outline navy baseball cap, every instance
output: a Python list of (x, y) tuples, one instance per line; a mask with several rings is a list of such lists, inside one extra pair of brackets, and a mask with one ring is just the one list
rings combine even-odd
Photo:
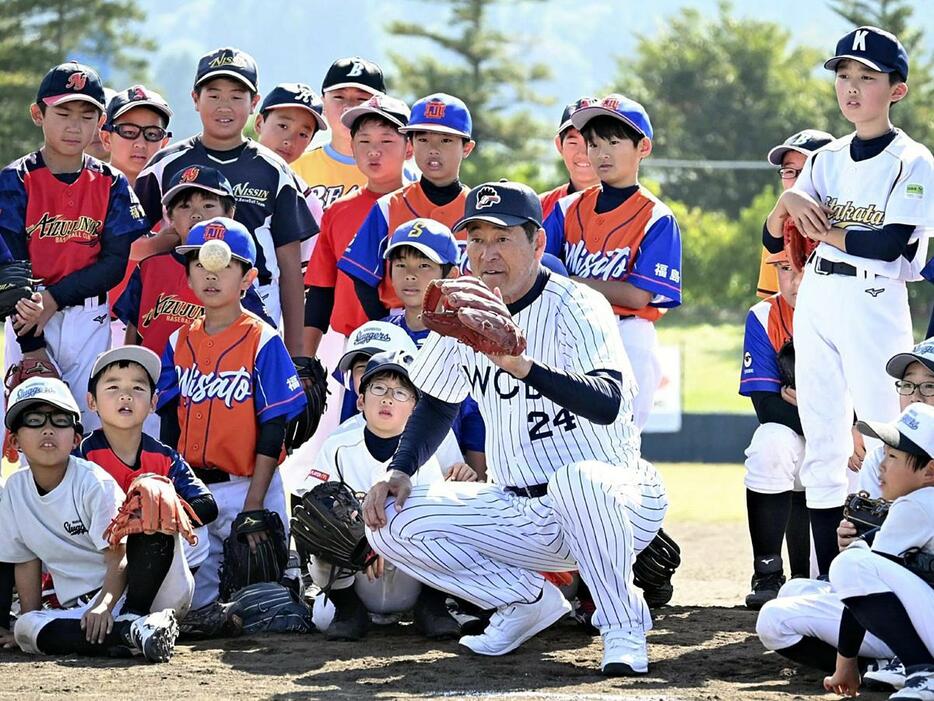
[(372, 94), (386, 93), (386, 88), (382, 68), (376, 63), (358, 56), (354, 56), (336, 60), (328, 70), (322, 82), (322, 93), (342, 88), (349, 87), (357, 88)]
[(190, 231), (185, 245), (178, 246), (175, 250), (178, 254), (183, 255), (193, 251), (197, 251), (203, 244), (210, 240), (223, 240), (229, 247), (233, 258), (254, 266), (256, 259), (256, 247), (252, 237), (244, 225), (232, 219), (224, 217), (216, 217), (194, 225)]
[(300, 83), (282, 83), (275, 86), (264, 99), (259, 110), (261, 114), (268, 110), (279, 108), (295, 107), (302, 108), (310, 112), (315, 118), (319, 130), (327, 130), (328, 126), (323, 116), (323, 101), (310, 86)]
[(834, 140), (833, 135), (823, 131), (810, 129), (806, 129), (789, 137), (781, 144), (774, 147), (768, 152), (767, 159), (771, 165), (781, 166), (784, 155), (791, 150), (806, 156)]
[(908, 76), (908, 57), (907, 52), (899, 40), (891, 33), (873, 26), (862, 26), (845, 35), (836, 45), (835, 55), (824, 63), (824, 68), (835, 71), (839, 62), (846, 59), (851, 59), (859, 62), (874, 70), (885, 73), (897, 72), (906, 80)]
[(419, 100), (413, 105), (407, 126), (400, 128), (401, 132), (427, 131), (452, 134), (469, 139), (472, 131), (472, 120), (469, 110), (463, 101), (456, 97), (443, 93), (435, 93)]
[(640, 134), (651, 139), (653, 138), (653, 129), (648, 115), (644, 107), (639, 103), (620, 94), (614, 93), (606, 96), (599, 100), (583, 106), (574, 111), (570, 116), (573, 126), (580, 131), (592, 119), (599, 116), (609, 116), (623, 122)]
[(897, 379), (902, 379), (909, 365), (915, 362), (921, 363), (929, 370), (934, 372), (934, 338), (929, 338), (916, 345), (911, 352), (899, 353), (890, 358), (886, 365), (886, 372), (891, 376)]
[(506, 227), (521, 225), (529, 221), (541, 228), (543, 216), (540, 199), (533, 189), (521, 183), (502, 180), (497, 182), (488, 182), (471, 189), (467, 196), (464, 216), (452, 227), (452, 231), (458, 231), (473, 221), (485, 221), (499, 226)]
[(116, 93), (108, 101), (106, 111), (106, 124), (112, 125), (116, 119), (125, 113), (137, 107), (147, 107), (159, 113), (165, 117), (167, 126), (173, 113), (165, 99), (160, 94), (141, 85), (135, 85)]
[(255, 60), (248, 54), (236, 48), (224, 47), (215, 50), (202, 56), (198, 63), (194, 85), (195, 88), (206, 82), (215, 78), (222, 77), (230, 78), (242, 83), (252, 92), (258, 92), (258, 69)]
[(348, 110), (342, 114), (341, 119), (342, 124), (349, 129), (360, 118), (369, 114), (379, 115), (399, 127), (407, 126), (411, 112), (407, 104), (402, 100), (386, 95), (375, 95), (367, 101)]
[(574, 102), (567, 104), (562, 113), (560, 124), (556, 133), (560, 136), (565, 130), (574, 126), (571, 120), (571, 115), (581, 108), (598, 102), (597, 98), (588, 96), (580, 98)]
[(175, 174), (171, 179), (168, 187), (162, 198), (162, 204), (167, 206), (178, 193), (187, 189), (198, 189), (213, 193), (219, 196), (225, 196), (233, 199), (234, 195), (231, 184), (221, 172), (211, 167), (203, 166), (190, 166)]
[(103, 112), (106, 108), (106, 98), (102, 82), (98, 74), (94, 69), (73, 60), (56, 66), (47, 72), (43, 78), (38, 89), (36, 103), (40, 103), (50, 106), (75, 101), (84, 101), (92, 104)]
[(411, 246), (439, 265), (449, 264), (456, 265), (458, 258), (458, 249), (457, 242), (450, 229), (442, 223), (426, 218), (417, 218), (404, 223), (395, 229), (383, 256), (387, 260), (391, 251), (403, 246)]
[(414, 362), (415, 356), (410, 352), (402, 350), (380, 352), (372, 355), (367, 364), (359, 383), (359, 394), (363, 393), (369, 380), (378, 373), (387, 372), (396, 372), (408, 379), (409, 375), (409, 369)]

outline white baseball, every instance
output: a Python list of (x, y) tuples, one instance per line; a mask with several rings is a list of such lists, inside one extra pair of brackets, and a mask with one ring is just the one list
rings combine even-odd
[(211, 272), (217, 272), (227, 267), (231, 259), (231, 250), (228, 245), (224, 241), (217, 239), (206, 241), (199, 249), (199, 261), (205, 269)]

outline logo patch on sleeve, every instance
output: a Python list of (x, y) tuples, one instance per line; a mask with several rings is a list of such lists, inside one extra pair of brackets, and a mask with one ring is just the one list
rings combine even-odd
[(315, 469), (311, 469), (308, 473), (308, 477), (312, 477), (319, 480), (323, 482), (329, 481), (329, 474), (319, 471)]
[(905, 193), (906, 198), (923, 199), (924, 195), (924, 185), (917, 183), (907, 183)]

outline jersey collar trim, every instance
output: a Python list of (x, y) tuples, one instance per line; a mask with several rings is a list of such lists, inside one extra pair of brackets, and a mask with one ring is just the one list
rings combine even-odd
[(513, 316), (532, 304), (541, 294), (551, 275), (550, 271), (542, 266), (540, 266), (537, 278), (530, 290), (518, 300), (513, 303), (507, 304), (507, 308)]
[(345, 165), (355, 165), (355, 159), (351, 156), (345, 156), (337, 151), (329, 144), (325, 144), (323, 147), (325, 154), (334, 160)]

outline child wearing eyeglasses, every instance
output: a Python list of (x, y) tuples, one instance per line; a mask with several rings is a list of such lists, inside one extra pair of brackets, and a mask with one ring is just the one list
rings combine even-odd
[[(369, 359), (359, 381), (358, 406), (365, 420), (362, 425), (333, 433), (323, 445), (305, 483), (310, 489), (324, 481), (342, 481), (357, 493), (364, 493), (383, 476), (418, 399), (418, 392), (408, 377), (408, 368), (415, 359), (411, 353), (402, 350), (377, 353)], [(394, 622), (399, 617), (390, 615), (413, 609), (415, 627), (429, 639), (450, 639), (460, 635), (460, 626), (447, 610), (444, 593), (426, 586), (380, 558), (364, 573), (334, 576), (327, 598), (320, 594), (313, 609), (315, 626), (330, 640), (358, 640), (364, 637), (370, 625), (371, 615), (380, 622)], [(446, 474), (434, 455), (413, 478), (416, 484), (429, 484), (445, 480), (476, 481), (476, 473), (464, 463), (455, 464)], [(332, 565), (313, 557), (308, 569), (317, 587), (326, 587), (332, 579)]]

